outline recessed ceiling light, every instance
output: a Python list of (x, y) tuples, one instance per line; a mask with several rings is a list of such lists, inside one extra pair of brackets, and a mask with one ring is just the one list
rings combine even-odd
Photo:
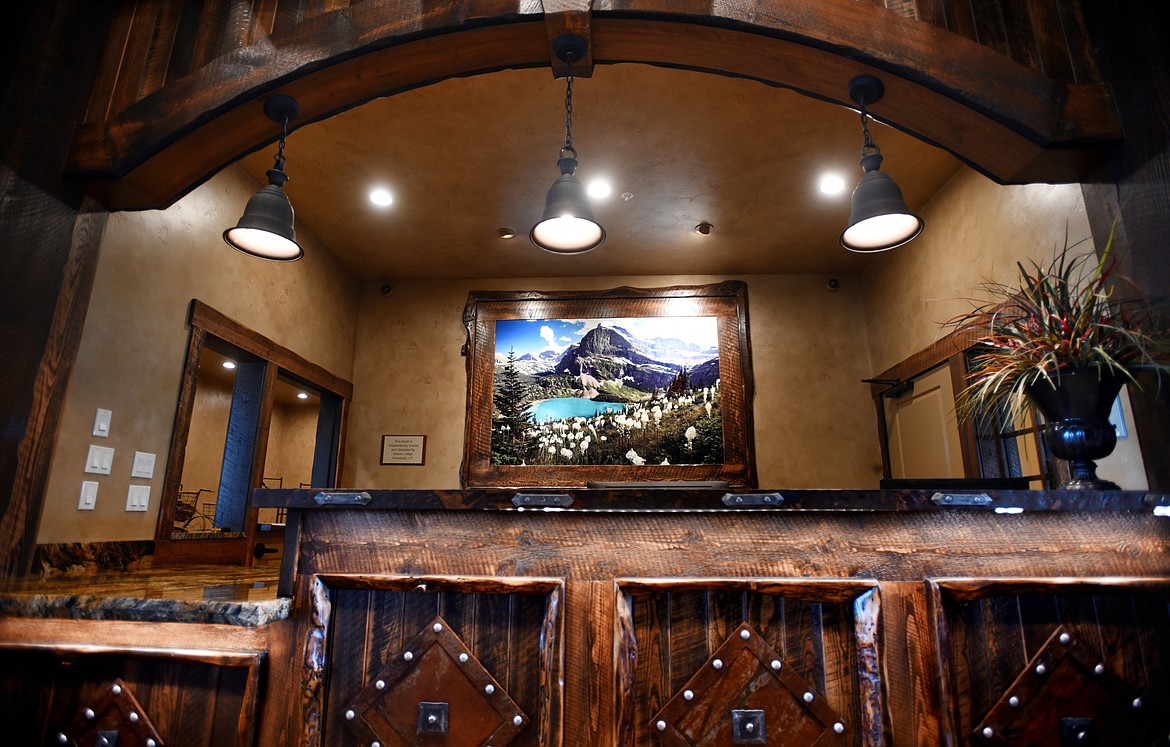
[(693, 230), (696, 234), (705, 235), (709, 235), (713, 229), (713, 225), (707, 221), (703, 221), (696, 225)]
[(229, 360), (225, 360), (221, 365), (226, 369), (235, 369), (237, 364), (233, 361)]
[(497, 234), (499, 238), (504, 239), (510, 239), (515, 236), (515, 232), (510, 228), (506, 227), (502, 227), (497, 229)]
[(820, 179), (818, 185), (821, 192), (827, 195), (834, 195), (842, 193), (844, 191), (846, 184), (843, 178), (835, 174), (825, 174)]
[(609, 196), (612, 191), (611, 185), (606, 181), (598, 179), (591, 182), (588, 187), (587, 191), (590, 197), (597, 198), (604, 198)]
[(302, 399), (303, 400), (308, 399), (309, 395), (307, 393), (303, 392), (298, 392), (298, 394), (296, 395), (298, 399)]
[(387, 206), (393, 203), (393, 197), (386, 189), (374, 189), (369, 196), (370, 200), (375, 204), (381, 206)]

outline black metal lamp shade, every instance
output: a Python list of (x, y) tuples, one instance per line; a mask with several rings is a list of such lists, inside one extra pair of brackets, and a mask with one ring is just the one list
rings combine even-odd
[(544, 250), (560, 254), (571, 254), (585, 252), (597, 247), (606, 239), (604, 228), (594, 219), (584, 186), (574, 177), (576, 162), (574, 158), (563, 157), (558, 162), (562, 172), (547, 193), (545, 207), (541, 220), (530, 230), (530, 240)]
[(280, 171), (278, 176), (274, 176), (273, 171), (269, 171), (270, 184), (262, 188), (249, 200), (243, 214), (235, 226), (224, 231), (223, 238), (228, 244), (240, 251), (252, 256), (275, 261), (293, 261), (301, 258), (304, 253), (302, 247), (295, 241), (294, 212), (288, 197), (282, 188), (284, 174)]
[[(840, 235), (840, 244), (848, 250), (861, 253), (871, 253), (885, 251), (905, 244), (920, 234), (924, 225), (923, 221), (908, 208), (896, 183), (876, 165), (866, 171), (852, 194), (851, 213), (846, 229)], [(864, 168), (867, 159), (872, 159), (880, 165), (880, 156), (867, 156), (861, 160)]]
[(267, 117), (282, 126), (274, 167), (266, 171), (270, 184), (262, 188), (249, 200), (243, 214), (236, 225), (224, 231), (223, 238), (232, 247), (251, 256), (276, 261), (293, 261), (301, 258), (305, 252), (295, 239), (294, 212), (289, 198), (282, 188), (289, 179), (284, 170), (285, 164), (284, 152), (289, 122), (299, 114), (299, 106), (292, 96), (278, 94), (265, 101), (264, 110)]

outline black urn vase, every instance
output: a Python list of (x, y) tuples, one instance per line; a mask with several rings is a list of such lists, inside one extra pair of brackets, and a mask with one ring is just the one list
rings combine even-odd
[(1040, 381), (1028, 387), (1027, 394), (1043, 415), (1046, 421), (1043, 434), (1051, 453), (1069, 463), (1070, 479), (1061, 485), (1060, 489), (1115, 490), (1120, 488), (1113, 482), (1097, 478), (1095, 460), (1110, 455), (1117, 443), (1116, 431), (1109, 419), (1111, 408), (1125, 381), (1124, 377), (1113, 372), (1087, 369), (1063, 369), (1049, 381)]

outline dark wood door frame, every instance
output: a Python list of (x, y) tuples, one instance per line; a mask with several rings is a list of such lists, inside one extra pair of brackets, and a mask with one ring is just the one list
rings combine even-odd
[(221, 340), (258, 359), (263, 367), (263, 383), (249, 465), (240, 465), (247, 473), (250, 488), (260, 487), (264, 471), (273, 401), (272, 394), (278, 371), (285, 371), (320, 390), (322, 402), (333, 400), (328, 413), (333, 431), (325, 442), (318, 438), (313, 476), (314, 482), (326, 487), (336, 486), (343, 466), (345, 423), (353, 393), (352, 384), (197, 300), (192, 300), (190, 315), (191, 334), (168, 455), (155, 538), (155, 559), (157, 563), (219, 563), (251, 565), (256, 541), (257, 508), (247, 508), (243, 536), (224, 539), (172, 539), (175, 503), (180, 487), (202, 352), (210, 337)]

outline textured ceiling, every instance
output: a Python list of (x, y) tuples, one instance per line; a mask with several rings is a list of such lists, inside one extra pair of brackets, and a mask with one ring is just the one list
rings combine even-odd
[[(592, 77), (574, 80), (573, 142), (579, 154), (578, 178), (606, 177), (615, 187), (609, 198), (592, 200), (595, 216), (608, 232), (603, 246), (575, 257), (552, 255), (533, 246), (526, 234), (542, 212), (545, 193), (557, 175), (556, 161), (564, 136), (564, 84), (547, 69), (510, 70), (443, 82), (374, 101), (324, 121), (293, 129), (287, 141), (288, 194), (295, 208), (299, 231), (308, 231), (363, 279), (534, 277), (679, 274), (860, 273), (875, 259), (846, 252), (836, 241), (849, 213), (849, 193), (859, 176), (860, 122), (856, 111), (749, 80), (641, 65), (598, 65)], [(883, 169), (897, 181), (912, 209), (919, 210), (961, 164), (950, 154), (876, 122), (870, 130), (885, 159)], [(261, 184), (275, 152), (275, 145), (244, 158), (244, 166)], [(849, 186), (831, 199), (818, 192), (816, 180), (826, 170), (840, 174)], [(378, 209), (367, 198), (370, 188), (381, 185), (393, 192), (395, 203)], [(517, 237), (504, 241), (496, 236), (498, 227), (512, 227)], [(715, 226), (707, 237), (692, 231), (703, 220)]]

